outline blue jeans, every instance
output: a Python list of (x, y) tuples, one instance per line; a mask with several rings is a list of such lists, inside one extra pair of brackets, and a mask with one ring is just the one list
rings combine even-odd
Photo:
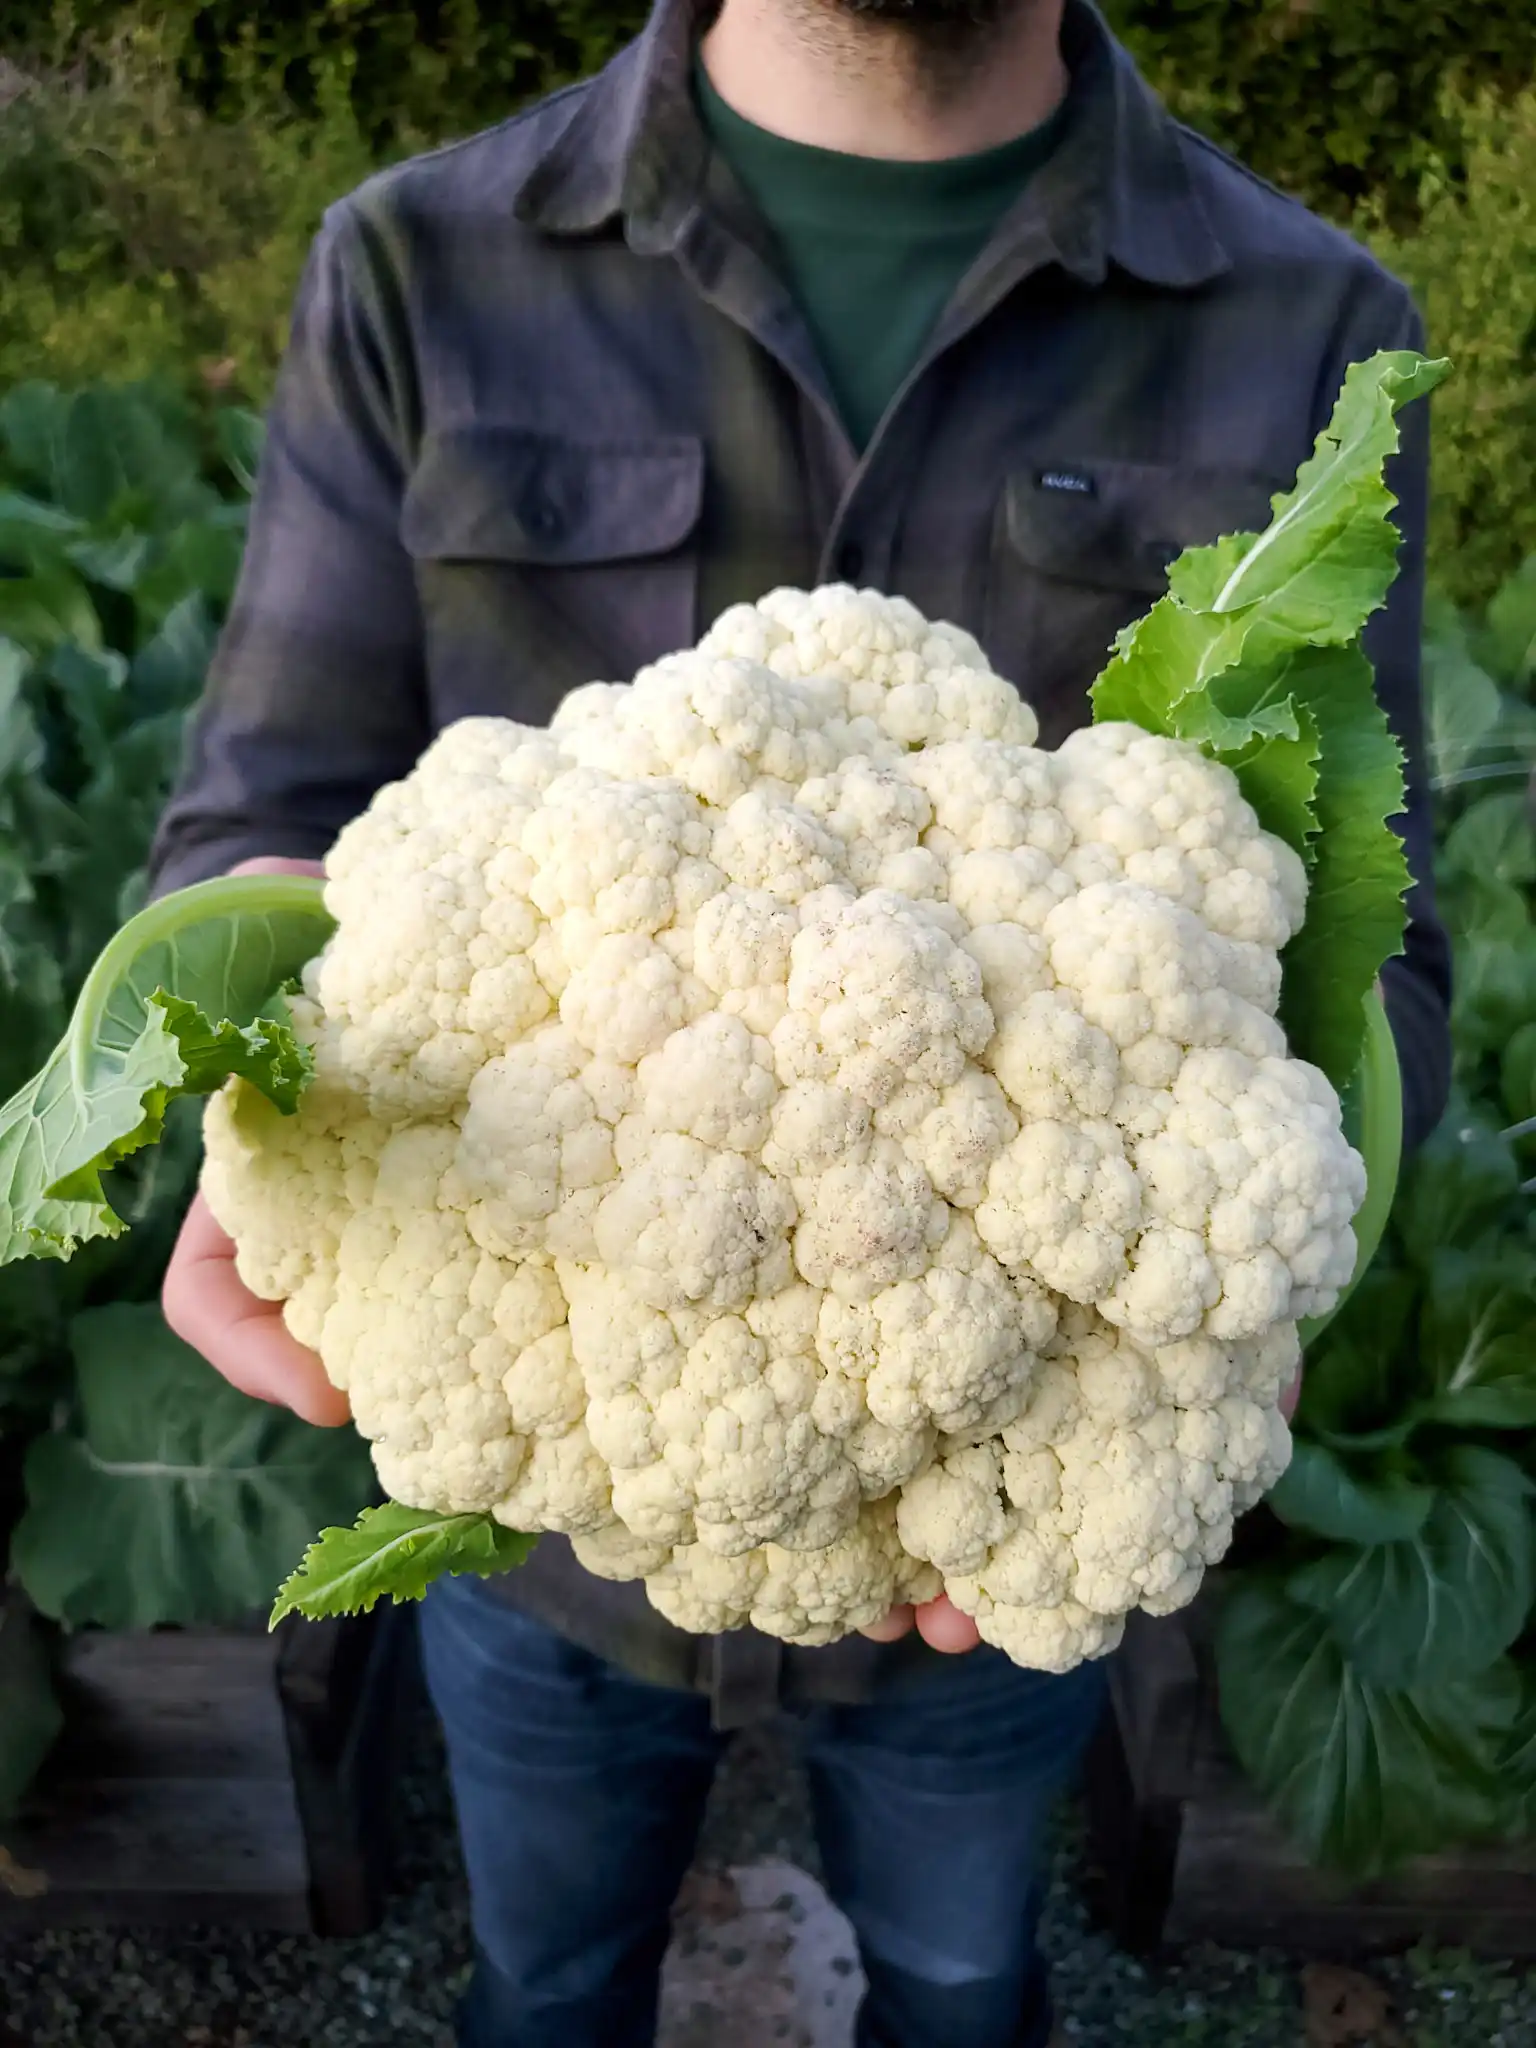
[[(654, 2039), (660, 1965), (669, 1940), (669, 1912), (693, 1854), (710, 1780), (723, 1745), (703, 1697), (644, 1683), (500, 1602), (476, 1579), (438, 1581), (420, 1611), (424, 1673), (444, 1730), (471, 1896), (476, 1966), (459, 2018), (459, 2048), (648, 2048)], [(828, 1891), (855, 1928), (868, 1985), (858, 2021), (857, 2048), (1044, 2048), (1052, 2025), (1045, 1969), (1036, 1949), (1039, 1851), (1046, 1814), (1087, 1743), (1103, 1701), (1104, 1666), (1093, 1663), (1062, 1679), (1024, 1672), (982, 1648), (863, 1705), (815, 1707), (804, 1714), (805, 1753)]]

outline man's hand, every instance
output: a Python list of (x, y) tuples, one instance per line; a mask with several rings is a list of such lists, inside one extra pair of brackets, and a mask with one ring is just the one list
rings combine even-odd
[(218, 1225), (200, 1194), (192, 1204), (171, 1257), (162, 1290), (162, 1310), (171, 1329), (202, 1356), (233, 1386), (254, 1398), (287, 1407), (309, 1423), (336, 1427), (351, 1418), (347, 1396), (330, 1385), (318, 1355), (297, 1343), (282, 1321), (282, 1304), (262, 1300), (245, 1287), (236, 1270), (234, 1242)]
[[(347, 1397), (329, 1383), (318, 1356), (299, 1344), (284, 1327), (281, 1304), (262, 1300), (245, 1287), (236, 1270), (234, 1243), (216, 1222), (200, 1194), (190, 1208), (169, 1263), (162, 1290), (162, 1308), (169, 1327), (197, 1351), (234, 1387), (255, 1398), (287, 1407), (308, 1422), (324, 1426), (341, 1425), (351, 1418)], [(234, 874), (271, 873), (323, 874), (318, 862), (266, 856), (245, 862), (230, 871)]]

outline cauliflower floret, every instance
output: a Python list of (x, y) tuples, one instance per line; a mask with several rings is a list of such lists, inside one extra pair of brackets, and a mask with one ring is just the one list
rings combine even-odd
[(569, 929), (579, 945), (604, 935), (656, 931), (672, 921), (677, 906), (673, 883), (681, 871), (686, 882), (693, 872), (686, 864), (706, 859), (711, 837), (701, 805), (669, 782), (641, 783), (576, 768), (556, 778), (543, 793), (543, 802), (524, 827), (521, 849), (534, 868), (526, 890), (531, 901), (563, 934)]
[(948, 1230), (950, 1211), (934, 1194), (925, 1172), (892, 1139), (875, 1139), (857, 1164), (838, 1164), (815, 1177), (794, 1182), (801, 1217), (794, 1238), (794, 1259), (802, 1279), (852, 1299), (865, 1299), (883, 1287), (921, 1273)]
[(583, 1425), (578, 1424), (562, 1435), (535, 1438), (516, 1482), (491, 1507), (492, 1516), (506, 1527), (522, 1531), (534, 1529), (578, 1536), (603, 1530), (611, 1521), (611, 1480), (608, 1468), (596, 1452)]
[(785, 904), (797, 904), (828, 886), (847, 880), (847, 848), (809, 810), (755, 788), (737, 800), (721, 817), (713, 835), (712, 859), (734, 885), (746, 892), (760, 891)]
[(677, 1031), (638, 1063), (634, 1095), (637, 1111), (618, 1128), (618, 1154), (625, 1166), (641, 1161), (660, 1132), (673, 1132), (694, 1138), (708, 1147), (746, 1154), (759, 1153), (769, 1136), (778, 1089), (769, 1041), (751, 1033), (739, 1018), (713, 1011), (694, 1024)]
[(846, 846), (848, 877), (859, 890), (882, 888), (885, 871), (918, 848), (921, 833), (931, 818), (931, 805), (909, 776), (898, 768), (855, 757), (834, 771), (806, 782), (796, 794), (796, 804), (818, 818)]
[(620, 1176), (594, 1213), (594, 1236), (600, 1260), (612, 1269), (630, 1275), (641, 1297), (656, 1308), (741, 1308), (756, 1294), (774, 1292), (791, 1278), (789, 1232), (797, 1216), (792, 1191), (735, 1151), (717, 1151), (691, 1137), (664, 1131)]
[(371, 1199), (378, 1159), (390, 1135), (389, 1126), (372, 1117), (347, 1084), (347, 1075), (336, 1055), (337, 1034), (301, 996), (290, 1004), (296, 1035), (311, 1050), (315, 1072), (295, 1114), (285, 1117), (256, 1088), (237, 1080), (209, 1099), (204, 1116), (205, 1161), (200, 1188), (216, 1221), (236, 1240), (238, 1277), (259, 1298), (284, 1302), (284, 1323), (298, 1342), (317, 1349), (325, 1317), (335, 1298), (340, 1235), (354, 1207), (365, 1207)]
[(835, 904), (802, 928), (792, 945), (788, 988), (790, 1013), (772, 1039), (781, 1080), (823, 1079), (878, 1107), (900, 1086), (913, 1079), (941, 1088), (959, 1081), (968, 1059), (985, 1048), (995, 1025), (981, 990), (981, 971), (974, 960), (898, 895), (879, 890), (848, 905)]
[(356, 1428), (371, 1442), (376, 1473), (392, 1498), (411, 1506), (449, 1511), (494, 1510), (521, 1474), (530, 1446), (518, 1429), (503, 1385), (514, 1355), (496, 1325), (495, 1304), (509, 1275), (502, 1263), (475, 1245), (459, 1216), (441, 1210), (395, 1212), (372, 1205), (351, 1216), (340, 1236), (336, 1295), (320, 1329), (320, 1352), (334, 1383), (348, 1392)]
[(1081, 1303), (1099, 1300), (1114, 1287), (1126, 1270), (1129, 1242), (1141, 1223), (1142, 1201), (1139, 1180), (1125, 1155), (1120, 1133), (1109, 1122), (1074, 1123), (1044, 1121), (1024, 1124), (1018, 1137), (990, 1168), (986, 1198), (976, 1209), (976, 1223), (984, 1242), (1003, 1265)]
[(999, 1421), (1011, 1395), (1019, 1407), (1035, 1360), (1035, 1347), (1051, 1335), (1055, 1319), (1042, 1292), (1031, 1297), (1013, 1289), (996, 1263), (982, 1255), (971, 1271), (934, 1266), (919, 1280), (903, 1281), (875, 1296), (870, 1307), (879, 1331), (877, 1361), (865, 1384), (866, 1405), (876, 1419), (897, 1430), (930, 1418), (945, 1435), (963, 1431), (985, 1417)]
[(593, 1054), (631, 1066), (709, 1008), (708, 994), (696, 978), (681, 972), (665, 949), (640, 932), (605, 934), (570, 976), (560, 1001), (560, 1018), (573, 1037)]
[(848, 1532), (815, 1551), (790, 1551), (771, 1544), (726, 1560), (701, 1545), (680, 1547), (665, 1566), (646, 1577), (647, 1594), (659, 1611), (681, 1628), (712, 1633), (749, 1625), (782, 1640), (804, 1646), (823, 1645), (882, 1618), (894, 1605), (933, 1598), (942, 1589), (939, 1574), (904, 1551), (896, 1531), (894, 1501), (868, 1503)]
[[(809, 592), (776, 589), (754, 605), (729, 609), (698, 645), (702, 656), (737, 654), (788, 679), (826, 679), (842, 685), (849, 716), (909, 748), (980, 733), (995, 741), (1029, 746), (1038, 733), (1037, 720), (1012, 685), (993, 674), (977, 641), (954, 626), (930, 623), (907, 601), (835, 585)], [(847, 753), (865, 751), (850, 743)]]
[(583, 1567), (597, 1577), (622, 1582), (649, 1577), (669, 1562), (673, 1547), (671, 1543), (644, 1539), (636, 1536), (618, 1519), (594, 1530), (572, 1538), (572, 1549)]
[(602, 1186), (618, 1174), (612, 1128), (602, 1117), (584, 1078), (585, 1058), (568, 1034), (547, 1030), (485, 1065), (471, 1082), (453, 1156), (449, 1195), (465, 1211), (472, 1236), (485, 1248), (506, 1257), (537, 1250), (547, 1242), (549, 1220), (571, 1195)]
[[(934, 819), (926, 841), (958, 867), (972, 854), (995, 852), (1007, 858), (1029, 850), (1057, 864), (1071, 845), (1071, 833), (1061, 807), (1056, 757), (1029, 744), (999, 745), (973, 734), (926, 748), (907, 765), (909, 774), (930, 800)], [(1065, 878), (1052, 893), (1058, 897), (1069, 892), (1071, 883)], [(1037, 867), (1032, 871), (1044, 876), (1049, 870)]]
[(1019, 1122), (994, 1078), (972, 1066), (947, 1088), (923, 1092), (913, 1117), (899, 1134), (905, 1152), (925, 1170), (936, 1191), (956, 1208), (974, 1209), (982, 1198), (992, 1164), (1018, 1134)]
[(693, 971), (716, 998), (721, 1013), (739, 1017), (748, 1029), (768, 1037), (787, 1011), (790, 949), (799, 924), (795, 909), (764, 890), (746, 890), (731, 885), (705, 902), (691, 929)]
[[(1277, 1480), (1289, 1457), (1289, 1434), (1275, 1407), (1224, 1391), (1253, 1370), (1252, 1350), (1201, 1340), (1160, 1351), (1145, 1349), (1088, 1310), (1068, 1313), (1031, 1383), (1022, 1411), (987, 1443), (947, 1451), (902, 1488), (897, 1523), (907, 1550), (940, 1566), (952, 1601), (976, 1619), (984, 1639), (1017, 1656), (1025, 1652), (1053, 1671), (1115, 1647), (1124, 1614), (1138, 1605), (1161, 1615), (1187, 1603), (1230, 1542), (1233, 1517)], [(1187, 1408), (1167, 1400), (1175, 1388), (1191, 1400)]]
[(1270, 1329), (1320, 1312), (1349, 1280), (1357, 1256), (1352, 1220), (1366, 1193), (1363, 1162), (1344, 1137), (1338, 1100), (1317, 1070), (1283, 1056), (1253, 1060), (1236, 1051), (1204, 1050), (1186, 1057), (1168, 1096), (1161, 1129), (1132, 1143), (1129, 1155), (1142, 1186), (1149, 1225), (1138, 1241), (1126, 1281), (1098, 1302), (1104, 1316), (1156, 1341), (1172, 1341), (1200, 1329), (1223, 1340), (1259, 1338)]
[(593, 699), (580, 690), (564, 701), (551, 721), (551, 731), (580, 763), (629, 781), (638, 775), (675, 780), (704, 802), (721, 810), (765, 783), (776, 784), (783, 795), (808, 776), (830, 769), (841, 755), (836, 739), (824, 729), (841, 708), (836, 691), (764, 675), (759, 665), (729, 656), (707, 662), (685, 653), (671, 656), (642, 671), (627, 690)]
[(902, 1488), (897, 1514), (898, 1529), (904, 1546), (912, 1556), (930, 1561), (947, 1575), (975, 1572), (1009, 1533), (1008, 1507), (999, 1489), (996, 1452), (989, 1444), (962, 1448), (929, 1468)]
[(1363, 1175), (1324, 1077), (1288, 1055), (1277, 1017), (1281, 953), (1306, 908), (1302, 862), (1261, 827), (1231, 773), (1182, 743), (1103, 725), (1041, 752), (1034, 715), (971, 637), (887, 596), (835, 587), (733, 607), (696, 647), (569, 696), (545, 733), (486, 717), (452, 726), (338, 838), (327, 867), (335, 930), (291, 1005), (314, 1077), (292, 1117), (236, 1081), (208, 1104), (203, 1186), (246, 1280), (347, 1393), (384, 1485), (403, 1504), (566, 1534), (594, 1575), (643, 1581), (656, 1608), (691, 1631), (752, 1626), (796, 1644), (822, 1644), (941, 1589), (1017, 1662), (1056, 1671), (1113, 1649), (1130, 1608), (1163, 1614), (1184, 1603), (1291, 1454), (1278, 1403), (1299, 1362), (1298, 1320), (1326, 1308), (1351, 1275)]
[(1029, 994), (1007, 1013), (984, 1057), (1008, 1099), (1026, 1122), (1108, 1118), (1114, 1108), (1121, 1083), (1121, 1061), (1114, 1042), (1095, 1024), (1087, 1019), (1063, 990), (1051, 989)]
[(1209, 931), (1197, 916), (1152, 891), (1124, 883), (1093, 883), (1050, 912), (1043, 929), (1053, 973), (1081, 1013), (1120, 1049), (1151, 1038), (1179, 1047), (1232, 1046), (1257, 1059), (1284, 1052), (1284, 1037), (1277, 1022), (1243, 995), (1251, 981), (1241, 949)]
[(959, 941), (982, 970), (983, 994), (1000, 1026), (1031, 997), (1049, 988), (1050, 976), (1045, 946), (1040, 937), (1015, 923), (1004, 921), (976, 925)]
[(1080, 849), (1091, 850), (1084, 877), (1118, 874), (1198, 913), (1209, 930), (1276, 955), (1301, 926), (1306, 900), (1305, 870), (1299, 857), (1285, 843), (1261, 829), (1231, 770), (1177, 741), (1144, 732), (1134, 725), (1112, 722), (1080, 729), (1065, 738), (1055, 756), (1064, 770), (1062, 808)]

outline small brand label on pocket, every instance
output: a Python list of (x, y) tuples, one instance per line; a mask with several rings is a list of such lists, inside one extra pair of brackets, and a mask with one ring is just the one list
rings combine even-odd
[(1092, 476), (1084, 472), (1070, 469), (1053, 468), (1042, 470), (1037, 477), (1037, 485), (1041, 490), (1085, 496), (1096, 496), (1096, 485)]

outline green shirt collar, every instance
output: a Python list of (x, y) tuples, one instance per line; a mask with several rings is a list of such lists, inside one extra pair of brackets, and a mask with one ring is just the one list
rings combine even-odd
[(751, 189), (771, 185), (775, 221), (840, 225), (843, 217), (863, 236), (878, 240), (883, 226), (905, 241), (930, 229), (953, 238), (973, 225), (982, 233), (996, 221), (999, 192), (1021, 191), (1030, 176), (1044, 164), (1066, 126), (1065, 104), (1037, 127), (1003, 145), (960, 157), (920, 162), (874, 159), (786, 140), (738, 114), (717, 92), (700, 58), (693, 66), (693, 86), (706, 129)]

